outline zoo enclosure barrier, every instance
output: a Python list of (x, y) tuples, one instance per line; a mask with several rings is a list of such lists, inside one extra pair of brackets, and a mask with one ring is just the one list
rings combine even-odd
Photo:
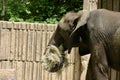
[(68, 57), (69, 65), (65, 70), (64, 68), (62, 72), (58, 77), (57, 73), (49, 73), (42, 68), (41, 63), (41, 57), (43, 54), (49, 40), (56, 28), (56, 24), (42, 24), (32, 23), (18, 22), (14, 22), (0, 21), (0, 69), (15, 69), (16, 71), (17, 80), (80, 80), (80, 69), (81, 71), (80, 62), (80, 58), (78, 53), (78, 49), (74, 48), (71, 53), (71, 54), (66, 57)]
[[(85, 76), (85, 74), (82, 74), (82, 76), (80, 76), (81, 72), (83, 69), (81, 66), (81, 59), (78, 53), (78, 49), (77, 48), (73, 48), (71, 54), (67, 55), (69, 63), (69, 65), (67, 68), (63, 69), (62, 73), (58, 76), (57, 73), (49, 73), (42, 68), (41, 63), (41, 57), (43, 54), (49, 40), (55, 30), (57, 26), (56, 24), (44, 24), (32, 23), (18, 22), (14, 22), (0, 21), (0, 69), (15, 69), (16, 71), (17, 80), (81, 80), (79, 79), (84, 80), (83, 76)], [(112, 69), (111, 68), (109, 72), (111, 80), (120, 80), (120, 73)]]

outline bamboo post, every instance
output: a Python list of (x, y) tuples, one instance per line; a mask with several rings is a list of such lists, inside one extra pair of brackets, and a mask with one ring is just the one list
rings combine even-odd
[(17, 80), (16, 77), (16, 71), (13, 69), (0, 69), (0, 80)]

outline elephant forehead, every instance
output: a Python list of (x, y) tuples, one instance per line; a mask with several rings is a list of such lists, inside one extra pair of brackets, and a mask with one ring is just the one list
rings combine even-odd
[(65, 16), (64, 18), (67, 20), (72, 20), (78, 17), (79, 16), (78, 13), (72, 12), (68, 12)]
[(65, 19), (61, 19), (61, 21), (59, 23), (59, 27), (64, 30), (66, 30), (70, 29), (69, 26), (69, 24), (65, 21), (63, 20)]

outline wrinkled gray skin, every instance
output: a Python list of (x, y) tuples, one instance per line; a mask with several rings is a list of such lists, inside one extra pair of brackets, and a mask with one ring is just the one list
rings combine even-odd
[(111, 67), (119, 71), (120, 71), (120, 13), (118, 12), (114, 12), (103, 9), (100, 9), (89, 12), (90, 11), (81, 11), (77, 13), (73, 12), (68, 12), (60, 21), (57, 28), (50, 41), (48, 45), (54, 45), (59, 48), (60, 45), (63, 45), (63, 53), (65, 50), (69, 50), (70, 53), (72, 47), (79, 47), (79, 51), (80, 55), (84, 55), (90, 53), (91, 53), (91, 57), (88, 66), (88, 68), (86, 80), (109, 80), (108, 73), (108, 67)]

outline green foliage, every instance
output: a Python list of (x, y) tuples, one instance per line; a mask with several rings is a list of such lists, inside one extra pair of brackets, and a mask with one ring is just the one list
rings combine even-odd
[[(82, 9), (83, 1), (81, 0), (16, 0), (18, 1), (14, 0), (6, 0), (6, 9), (5, 20), (12, 21), (18, 21), (33, 22), (48, 23), (57, 23), (64, 14), (69, 11), (78, 11)], [(0, 14), (2, 10), (0, 7)], [(1, 18), (1, 14), (0, 16)]]

